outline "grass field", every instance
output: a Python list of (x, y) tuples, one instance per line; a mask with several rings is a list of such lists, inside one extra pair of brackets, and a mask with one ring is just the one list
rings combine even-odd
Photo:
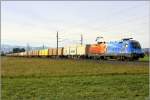
[(6, 57), (2, 57), (1, 62), (2, 62), (2, 66), (1, 70), (2, 74), (2, 100), (144, 100), (148, 99), (149, 91), (149, 76), (148, 74), (149, 70), (149, 66), (147, 62), (138, 63), (136, 62), (105, 62), (101, 61), (81, 60), (60, 60), (44, 58), (26, 58)]
[(144, 58), (140, 58), (140, 61), (149, 61), (150, 56), (149, 58), (149, 56), (144, 56)]

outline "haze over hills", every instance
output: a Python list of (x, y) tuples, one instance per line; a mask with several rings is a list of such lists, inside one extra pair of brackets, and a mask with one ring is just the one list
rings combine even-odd
[[(2, 44), (1, 47), (1, 51), (4, 53), (8, 53), (13, 51), (13, 48), (25, 48), (23, 49), (27, 50), (27, 46), (22, 46), (12, 45), (6, 44)], [(30, 46), (29, 49), (32, 50), (36, 50), (43, 49), (43, 46), (39, 47), (34, 47)], [(46, 46), (44, 46), (44, 48), (49, 48)]]

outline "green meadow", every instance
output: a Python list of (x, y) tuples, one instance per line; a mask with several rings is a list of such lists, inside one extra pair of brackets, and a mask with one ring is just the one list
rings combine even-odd
[(145, 55), (147, 56), (143, 56), (145, 57), (143, 58), (138, 59), (141, 61), (149, 61), (149, 56)]
[(2, 100), (144, 100), (148, 100), (149, 90), (149, 62), (128, 62), (106, 61), (82, 60), (61, 59), (39, 58), (32, 58), (10, 57), (1, 57), (1, 73), (2, 79), (1, 77), (2, 82), (1, 89), (2, 89), (1, 94)]

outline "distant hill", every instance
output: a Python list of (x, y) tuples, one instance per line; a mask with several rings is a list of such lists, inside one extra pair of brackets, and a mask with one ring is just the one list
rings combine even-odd
[[(27, 50), (26, 46), (18, 46), (14, 45), (2, 44), (1, 47), (1, 52), (6, 53), (12, 52), (13, 50), (13, 48), (25, 48), (23, 49)], [(30, 50), (36, 50), (43, 49), (43, 48), (43, 47), (32, 47), (30, 45)], [(49, 47), (44, 47), (44, 48), (47, 48)]]
[(4, 44), (2, 44), (1, 47), (1, 52), (7, 53), (12, 51), (13, 49), (14, 48), (19, 46), (15, 46)]

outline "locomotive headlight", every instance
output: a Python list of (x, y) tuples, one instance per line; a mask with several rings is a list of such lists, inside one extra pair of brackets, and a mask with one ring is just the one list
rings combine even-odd
[(126, 49), (128, 46), (128, 44), (125, 44)]

